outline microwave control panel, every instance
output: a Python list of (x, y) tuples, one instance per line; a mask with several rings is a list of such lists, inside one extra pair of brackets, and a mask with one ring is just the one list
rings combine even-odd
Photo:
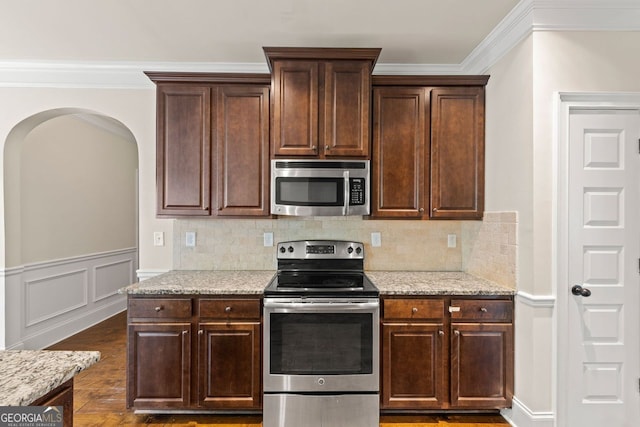
[(349, 205), (365, 205), (365, 178), (349, 178), (350, 190), (350, 198)]

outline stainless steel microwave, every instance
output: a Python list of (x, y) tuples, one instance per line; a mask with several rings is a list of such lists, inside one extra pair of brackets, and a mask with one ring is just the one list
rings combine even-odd
[(320, 216), (370, 215), (370, 160), (314, 160), (292, 159), (276, 159), (271, 161), (271, 215)]

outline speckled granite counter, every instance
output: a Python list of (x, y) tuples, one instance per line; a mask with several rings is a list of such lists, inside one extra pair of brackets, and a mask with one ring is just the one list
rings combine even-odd
[(379, 289), (381, 296), (390, 295), (468, 295), (472, 296), (493, 295), (515, 295), (515, 290), (481, 278), (462, 272), (411, 272), (389, 271), (368, 271), (366, 274)]
[(242, 294), (261, 295), (264, 289), (273, 277), (276, 271), (183, 271), (175, 270), (129, 286), (120, 290), (121, 293), (136, 294), (204, 294), (211, 295)]
[[(157, 295), (166, 294), (188, 294), (219, 295), (236, 294), (261, 295), (275, 273), (274, 271), (181, 271), (175, 270), (120, 289), (120, 293)], [(391, 295), (515, 295), (515, 290), (481, 278), (462, 272), (414, 272), (392, 271), (367, 271), (367, 275), (379, 289), (382, 296)]]
[(0, 351), (0, 406), (23, 406), (28, 405), (75, 376), (80, 372), (99, 361), (100, 353), (96, 351), (56, 351), (18, 350), (16, 351)]

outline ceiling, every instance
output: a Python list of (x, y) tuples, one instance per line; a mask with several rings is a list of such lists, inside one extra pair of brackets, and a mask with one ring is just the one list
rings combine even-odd
[(389, 64), (459, 64), (517, 4), (520, 0), (180, 0), (106, 0), (98, 1), (76, 0), (2, 0), (0, 19), (0, 61), (105, 61), (217, 63), (265, 63), (262, 46), (353, 47), (381, 47), (382, 51), (378, 62)]

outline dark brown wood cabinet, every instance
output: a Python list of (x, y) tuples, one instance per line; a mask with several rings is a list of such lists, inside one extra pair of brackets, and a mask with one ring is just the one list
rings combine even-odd
[[(194, 410), (201, 409), (217, 411), (240, 410), (259, 410), (261, 406), (261, 306), (259, 298), (216, 298), (189, 296), (170, 298), (139, 296), (128, 296), (127, 407), (142, 410)], [(192, 339), (192, 333), (197, 333), (197, 339)]]
[(513, 392), (513, 299), (432, 297), (426, 298), (383, 298), (381, 362), (382, 369), (381, 400), (381, 410), (473, 409), (477, 410), (505, 408), (510, 406)]
[(382, 325), (382, 374), (381, 409), (440, 409), (446, 405), (448, 394), (446, 376), (447, 359), (444, 326), (444, 299), (385, 299), (383, 305), (384, 315)]
[(157, 215), (210, 215), (211, 133), (210, 111), (211, 105), (211, 88), (206, 86), (187, 84), (162, 84), (157, 86), (157, 143), (156, 148), (157, 200)]
[(482, 219), (484, 206), (484, 90), (488, 77), (484, 76), (374, 76), (373, 80), (372, 213), (372, 218), (465, 219)]
[(456, 311), (451, 311), (451, 406), (455, 408), (476, 408), (480, 407), (499, 408), (511, 406), (513, 391), (514, 352), (513, 333), (513, 302), (504, 300), (459, 300), (453, 299), (450, 306)]
[(198, 405), (203, 408), (224, 409), (260, 409), (262, 392), (261, 383), (261, 343), (260, 300), (201, 299), (198, 331), (199, 343)]
[[(74, 391), (73, 384), (74, 380), (73, 379), (68, 380), (45, 395), (29, 404), (29, 406), (62, 406), (63, 409), (62, 414), (63, 427), (73, 427), (73, 389)], [(15, 423), (15, 425), (20, 425), (19, 423)]]
[(371, 72), (381, 49), (295, 48), (280, 48), (264, 47), (272, 72), (272, 155), (286, 157), (304, 156), (309, 157), (350, 157), (369, 158), (370, 132)]
[(154, 73), (146, 73), (157, 84), (157, 216), (209, 216), (216, 217), (269, 216), (269, 75), (256, 74)]

